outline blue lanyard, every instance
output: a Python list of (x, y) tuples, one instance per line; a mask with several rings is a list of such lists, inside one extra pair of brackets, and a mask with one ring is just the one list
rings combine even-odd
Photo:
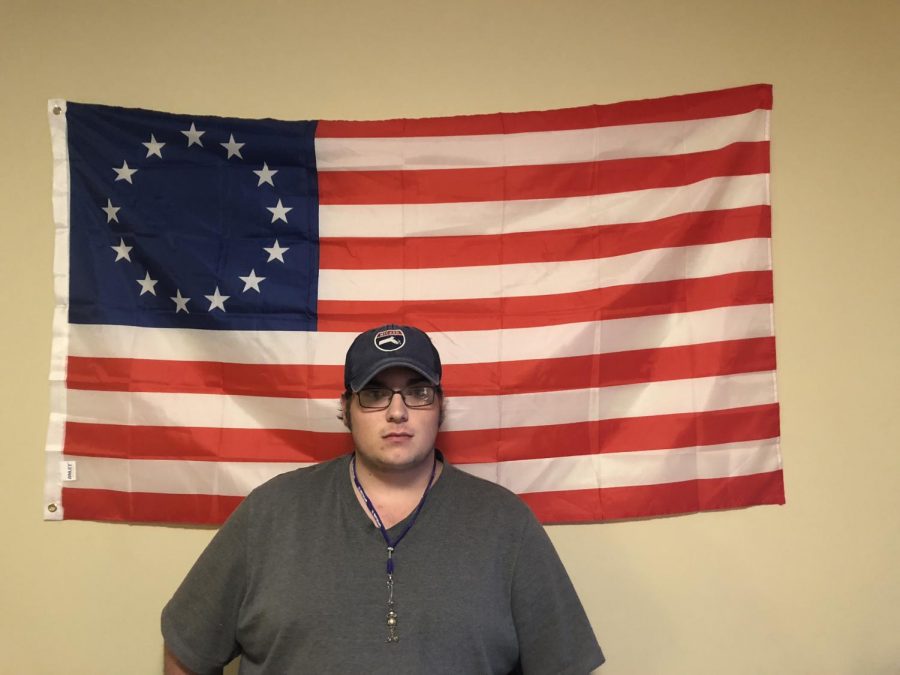
[(387, 547), (387, 556), (386, 567), (388, 591), (387, 612), (387, 620), (388, 636), (386, 642), (391, 643), (399, 642), (398, 616), (393, 597), (394, 584), (393, 579), (394, 566), (393, 555), (395, 548), (411, 529), (423, 507), (434, 480), (437, 462), (437, 452), (435, 451), (430, 477), (422, 496), (409, 522), (399, 536), (392, 541), (374, 505), (359, 482), (356, 470), (356, 457), (355, 452), (351, 459), (351, 467), (354, 484), (380, 531)]
[(354, 483), (380, 531), (388, 549), (388, 556), (386, 566), (386, 571), (390, 576), (394, 570), (392, 554), (396, 547), (411, 529), (423, 507), (433, 482), (436, 470), (437, 457), (435, 452), (429, 481), (417, 506), (410, 521), (400, 535), (392, 541), (375, 507), (358, 479), (356, 468), (356, 457), (354, 453), (351, 459), (351, 466)]

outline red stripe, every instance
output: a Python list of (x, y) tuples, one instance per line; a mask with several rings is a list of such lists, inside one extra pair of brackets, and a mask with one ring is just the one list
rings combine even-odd
[[(526, 494), (521, 496), (543, 523), (584, 522), (696, 512), (702, 510), (737, 508), (761, 504), (784, 504), (783, 476), (780, 470), (775, 472), (720, 479), (710, 479), (646, 486)], [(66, 519), (99, 520), (125, 522), (167, 522), (209, 524), (222, 524), (243, 498), (211, 495), (184, 495), (135, 492), (129, 493), (107, 490), (63, 488), (62, 497)]]
[(398, 119), (379, 121), (318, 121), (316, 134), (318, 138), (357, 137), (411, 137), (497, 134), (548, 131), (707, 118), (746, 113), (756, 109), (772, 109), (772, 86), (765, 83), (737, 88), (651, 99), (578, 107), (558, 110), (413, 119)]
[(771, 271), (735, 273), (711, 277), (609, 287), (574, 293), (538, 296), (459, 300), (413, 301), (356, 301), (320, 300), (318, 304), (318, 331), (360, 332), (389, 321), (419, 327), (427, 332), (442, 332), (466, 330), (494, 330), (502, 328), (519, 328), (677, 313), (740, 305), (772, 303), (772, 275)]
[(110, 425), (71, 422), (66, 423), (64, 451), (65, 455), (133, 459), (173, 459), (197, 461), (300, 462), (319, 462), (341, 456), (353, 449), (349, 433), (326, 433), (281, 429), (248, 429)]
[[(699, 446), (773, 438), (779, 435), (778, 405), (772, 404), (699, 413), (630, 418), (544, 426), (467, 431), (441, 432), (437, 444), (453, 463), (476, 463), (546, 458), (572, 455), (637, 451)], [(319, 433), (289, 430), (226, 429), (108, 425), (66, 422), (65, 455), (130, 459), (181, 459), (195, 461), (310, 462), (324, 461), (347, 453), (353, 448), (349, 432)]]
[(777, 404), (765, 405), (695, 413), (626, 418), (556, 425), (450, 432), (441, 432), (437, 444), (452, 462), (461, 464), (536, 459), (576, 455), (627, 452), (701, 446), (776, 438), (779, 434), (779, 410)]
[(325, 269), (379, 269), (387, 266), (409, 269), (437, 268), (595, 259), (615, 256), (653, 249), (718, 243), (750, 238), (767, 238), (771, 236), (770, 206), (755, 206), (736, 209), (688, 213), (648, 222), (588, 227), (575, 229), (474, 236), (408, 237), (359, 237), (321, 238), (320, 243), (320, 268)]
[(237, 507), (244, 498), (232, 496), (164, 494), (88, 489), (62, 488), (62, 498), (65, 519), (94, 520), (124, 522), (151, 522), (220, 525)]
[(86, 357), (69, 356), (67, 371), (67, 388), (83, 390), (248, 395), (253, 396), (276, 396), (286, 398), (323, 398), (336, 397), (343, 389), (343, 366), (247, 364), (195, 361)]
[(547, 359), (447, 365), (444, 383), (448, 396), (471, 396), (527, 393), (615, 386), (629, 384), (775, 370), (775, 345), (774, 336), (663, 348)]
[(577, 163), (455, 169), (361, 171), (323, 171), (318, 173), (320, 205), (405, 204), (500, 201), (573, 197), (688, 185), (712, 177), (769, 173), (769, 142), (733, 143), (718, 150), (657, 157), (648, 157)]
[[(443, 384), (449, 395), (464, 396), (524, 393), (609, 386), (634, 383), (770, 370), (775, 369), (775, 345), (773, 337), (759, 338), (571, 357), (468, 364), (449, 364), (445, 367)], [(343, 389), (341, 367), (169, 361), (140, 359), (69, 357), (67, 383), (69, 389), (112, 391), (221, 394), (294, 398), (336, 398)]]
[(728, 478), (698, 480), (656, 485), (569, 491), (561, 491), (525, 494), (521, 496), (543, 523), (584, 522), (680, 514), (709, 510), (729, 509), (764, 504), (785, 504), (782, 470), (772, 472)]

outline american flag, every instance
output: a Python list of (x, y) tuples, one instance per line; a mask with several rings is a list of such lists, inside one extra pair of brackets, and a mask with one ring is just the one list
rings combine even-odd
[(345, 351), (356, 333), (383, 323), (415, 324), (430, 333), (444, 360), (447, 410), (438, 445), (453, 464), (518, 492), (544, 523), (599, 521), (784, 502), (775, 375), (769, 193), (770, 85), (754, 85), (728, 90), (551, 111), (366, 122), (253, 120), (156, 112), (52, 100), (49, 105), (54, 158), (55, 280), (56, 291), (44, 513), (46, 519), (221, 523), (252, 488), (278, 473), (349, 452), (351, 438), (336, 417)]

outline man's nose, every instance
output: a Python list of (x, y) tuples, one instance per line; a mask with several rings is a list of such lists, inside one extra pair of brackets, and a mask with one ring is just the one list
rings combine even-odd
[(390, 421), (405, 421), (408, 417), (408, 409), (400, 392), (394, 392), (387, 409), (387, 419)]

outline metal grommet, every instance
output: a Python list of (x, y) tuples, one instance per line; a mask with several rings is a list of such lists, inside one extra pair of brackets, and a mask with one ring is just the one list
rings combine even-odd
[(62, 107), (58, 105), (54, 105), (52, 109), (53, 114), (56, 115), (60, 115), (62, 111)]
[(47, 509), (50, 513), (54, 513), (56, 512), (58, 507), (55, 503), (50, 503), (52, 504), (48, 505)]

